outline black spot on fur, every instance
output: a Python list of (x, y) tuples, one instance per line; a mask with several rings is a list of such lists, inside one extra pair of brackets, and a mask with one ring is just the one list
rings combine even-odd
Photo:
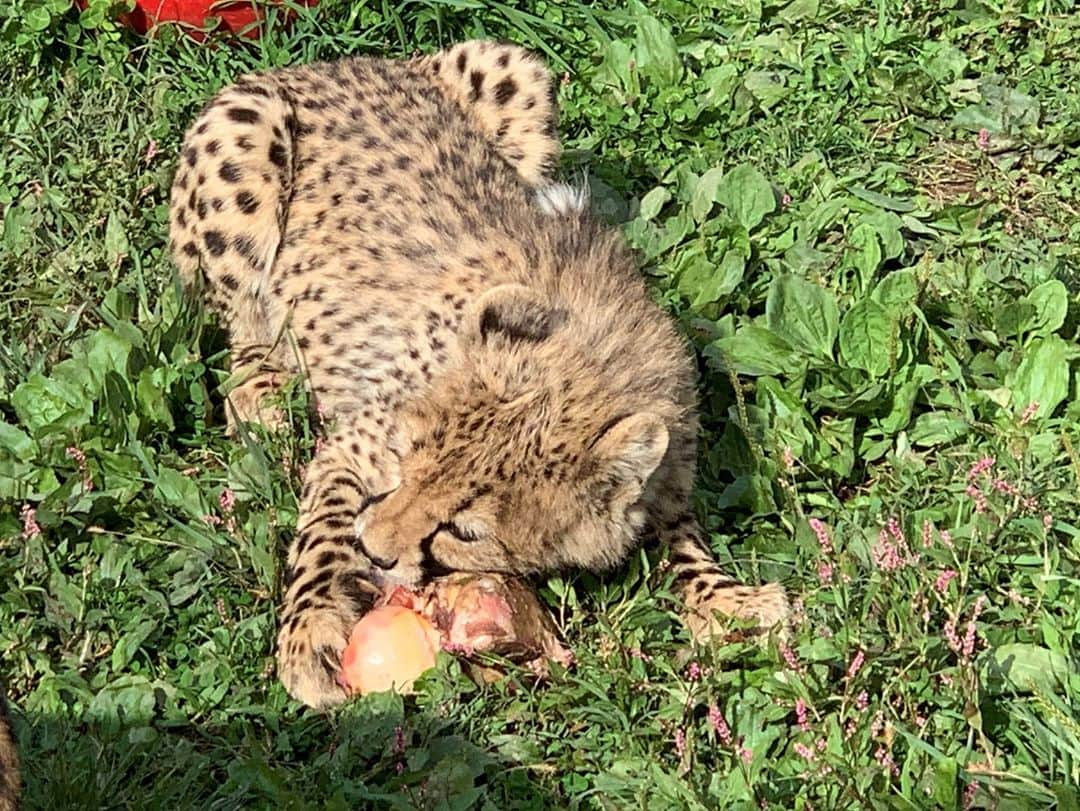
[(279, 142), (273, 142), (270, 146), (268, 156), (270, 161), (279, 168), (285, 169), (287, 163), (287, 152), (284, 145)]
[(198, 157), (196, 147), (190, 146), (184, 150), (184, 156), (189, 166), (194, 167)]
[(251, 215), (255, 213), (259, 207), (258, 199), (249, 191), (243, 190), (238, 193), (235, 198), (238, 208), (245, 214)]
[(209, 230), (204, 233), (204, 241), (212, 256), (219, 257), (225, 252), (227, 245), (226, 241), (222, 233), (216, 230)]
[(239, 281), (230, 273), (221, 274), (220, 280), (222, 284), (233, 292), (239, 288)]
[(189, 241), (184, 245), (182, 249), (185, 254), (190, 257), (197, 257), (199, 254), (199, 250), (194, 242)]
[(206, 144), (206, 152), (212, 156), (217, 155), (220, 149), (220, 141), (216, 139), (213, 139)]
[(461, 51), (458, 56), (456, 63), (457, 68), (460, 74), (464, 74), (467, 64), (467, 56), (465, 52)]
[(229, 183), (237, 183), (241, 178), (242, 174), (239, 168), (233, 163), (229, 161), (225, 161), (219, 169), (219, 175), (221, 179)]
[(259, 122), (260, 116), (258, 112), (252, 109), (240, 107), (230, 107), (227, 112), (228, 118), (237, 123), (253, 124)]
[(494, 99), (497, 104), (504, 105), (514, 96), (517, 91), (517, 84), (509, 76), (497, 83), (494, 89)]
[(481, 97), (483, 81), (485, 77), (483, 73), (479, 71), (472, 71), (470, 75), (471, 93), (470, 91), (469, 102), (476, 102)]
[(500, 68), (505, 68), (508, 66), (509, 58), (509, 52), (504, 52), (497, 58), (497, 66)]

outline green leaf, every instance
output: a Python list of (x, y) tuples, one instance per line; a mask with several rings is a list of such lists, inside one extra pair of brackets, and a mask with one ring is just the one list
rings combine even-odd
[(208, 513), (201, 500), (198, 487), (192, 479), (173, 469), (165, 467), (161, 467), (158, 472), (158, 477), (155, 483), (155, 496), (171, 506), (181, 508), (191, 517), (198, 518)]
[(1038, 645), (1027, 643), (1011, 643), (996, 647), (982, 655), (980, 663), (982, 681), (992, 693), (1000, 693), (1006, 690), (1021, 692), (1040, 692), (1051, 693), (1059, 691), (1067, 685), (1072, 671), (1068, 658), (1062, 654)]
[(26, 11), (24, 15), (24, 21), (27, 28), (31, 31), (38, 32), (46, 30), (50, 25), (52, 21), (52, 17), (46, 8), (39, 6)]
[(864, 290), (868, 287), (883, 258), (882, 249), (875, 228), (867, 223), (861, 223), (854, 228), (847, 240), (852, 248), (851, 259), (853, 266), (859, 270)]
[(906, 213), (914, 210), (916, 206), (911, 201), (894, 198), (867, 189), (861, 186), (852, 186), (847, 189), (854, 196), (879, 208), (891, 211)]
[(49, 378), (39, 374), (34, 374), (14, 390), (11, 397), (11, 402), (20, 421), (34, 436), (42, 428), (65, 418), (72, 424), (83, 424), (89, 420), (91, 415), (91, 405), (83, 391), (67, 383)]
[(847, 364), (866, 371), (877, 378), (889, 371), (893, 330), (893, 322), (885, 308), (871, 299), (865, 299), (855, 304), (845, 315), (839, 329), (839, 344), (841, 357)]
[(671, 193), (666, 187), (656, 187), (649, 192), (641, 199), (640, 204), (639, 216), (646, 221), (650, 221), (658, 215), (662, 208), (671, 198)]
[[(729, 295), (738, 285), (743, 277), (745, 262), (740, 252), (736, 250), (728, 250), (719, 265), (714, 267), (706, 263), (708, 271), (692, 301), (692, 307), (699, 308), (709, 303), (718, 301)], [(680, 278), (680, 290), (683, 290), (682, 278)]]
[(962, 436), (968, 432), (969, 426), (966, 421), (958, 417), (942, 412), (927, 412), (919, 416), (909, 432), (909, 440), (912, 445), (930, 447), (950, 442)]
[(129, 243), (122, 222), (115, 211), (111, 211), (108, 216), (104, 240), (104, 245), (108, 263), (112, 266), (118, 265), (128, 255)]
[(914, 272), (908, 269), (891, 272), (887, 275), (877, 284), (871, 296), (876, 301), (895, 315), (900, 316), (906, 315), (916, 303), (918, 296), (918, 286)]
[(636, 59), (638, 68), (643, 75), (655, 80), (663, 86), (677, 84), (682, 74), (682, 66), (675, 39), (669, 27), (663, 25), (654, 17), (647, 13), (644, 6), (637, 2), (638, 9), (642, 12), (638, 18), (638, 27), (636, 45)]
[(1033, 308), (1034, 313), (1025, 325), (1025, 329), (1037, 335), (1048, 336), (1056, 332), (1063, 326), (1068, 311), (1068, 292), (1066, 287), (1060, 280), (1051, 279), (1033, 289), (1028, 295), (1024, 297), (1023, 302)]
[(751, 376), (770, 375), (792, 375), (797, 373), (803, 365), (800, 357), (784, 339), (769, 329), (754, 325), (749, 325), (741, 328), (732, 336), (718, 340), (704, 350), (706, 356), (716, 361), (720, 369)]
[(766, 302), (766, 318), (769, 328), (795, 348), (818, 358), (830, 360), (838, 331), (839, 318), (838, 307), (832, 294), (812, 282), (793, 275), (782, 275), (775, 278), (770, 286)]
[(1010, 376), (1014, 407), (1022, 409), (1033, 403), (1038, 403), (1035, 417), (1049, 416), (1067, 396), (1070, 372), (1068, 360), (1068, 344), (1056, 335), (1034, 340), (1025, 350), (1023, 359), (1014, 374)]
[(721, 179), (716, 190), (715, 199), (723, 205), (732, 217), (750, 231), (760, 224), (765, 217), (776, 209), (777, 201), (772, 187), (767, 178), (755, 167), (749, 164), (741, 164), (730, 171)]
[(33, 440), (24, 432), (18, 428), (5, 422), (0, 422), (0, 448), (9, 453), (17, 460), (23, 462), (30, 462), (37, 456), (37, 447)]
[(691, 196), (690, 210), (696, 222), (704, 222), (717, 198), (717, 193), (720, 183), (724, 176), (721, 169), (714, 167), (708, 170), (698, 179)]
[(935, 769), (933, 795), (939, 806), (945, 808), (956, 808), (956, 794), (958, 770), (958, 765), (955, 759), (951, 757), (943, 757), (937, 761)]

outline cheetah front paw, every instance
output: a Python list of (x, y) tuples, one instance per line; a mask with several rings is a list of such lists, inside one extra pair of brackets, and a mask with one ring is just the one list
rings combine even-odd
[(263, 426), (270, 431), (277, 431), (287, 424), (287, 419), (283, 411), (271, 402), (285, 383), (284, 375), (278, 373), (262, 372), (244, 381), (226, 394), (226, 429), (229, 436), (236, 436), (240, 423), (255, 423)]
[(784, 588), (775, 582), (760, 586), (747, 586), (739, 584), (717, 585), (705, 590), (700, 598), (689, 603), (684, 617), (684, 621), (693, 639), (701, 644), (729, 635), (731, 618), (753, 621), (756, 628), (763, 632), (772, 632), (782, 637), (785, 633), (791, 610)]
[(279, 677), (290, 695), (297, 700), (315, 709), (325, 709), (342, 703), (349, 697), (338, 679), (341, 666), (341, 656), (346, 646), (353, 623), (338, 612), (328, 609), (306, 611), (284, 624), (278, 636), (277, 655)]

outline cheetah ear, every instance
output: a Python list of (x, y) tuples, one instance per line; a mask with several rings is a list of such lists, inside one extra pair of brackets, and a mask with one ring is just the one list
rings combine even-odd
[(494, 288), (481, 295), (472, 306), (464, 332), (465, 337), (480, 344), (501, 338), (512, 343), (538, 343), (547, 339), (564, 324), (568, 316), (567, 311), (553, 306), (537, 292), (525, 286), (516, 284), (506, 284)]
[(656, 415), (644, 411), (634, 414), (618, 416), (601, 427), (590, 443), (590, 447), (599, 464), (600, 480), (610, 487), (614, 486), (627, 501), (635, 501), (644, 490), (645, 484), (660, 464), (668, 448), (669, 433), (662, 420)]

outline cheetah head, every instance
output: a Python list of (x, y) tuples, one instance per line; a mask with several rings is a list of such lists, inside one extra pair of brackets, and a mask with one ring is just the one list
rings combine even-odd
[(405, 421), (412, 446), (404, 452), (399, 487), (372, 500), (361, 510), (357, 528), (364, 552), (388, 582), (412, 585), (450, 571), (487, 571), (525, 574), (578, 566), (598, 571), (616, 564), (626, 556), (644, 522), (646, 485), (668, 450), (668, 432), (661, 418), (649, 412), (620, 411), (589, 366), (568, 313), (525, 286), (505, 285), (487, 292), (470, 308), (460, 333), (460, 358)]

